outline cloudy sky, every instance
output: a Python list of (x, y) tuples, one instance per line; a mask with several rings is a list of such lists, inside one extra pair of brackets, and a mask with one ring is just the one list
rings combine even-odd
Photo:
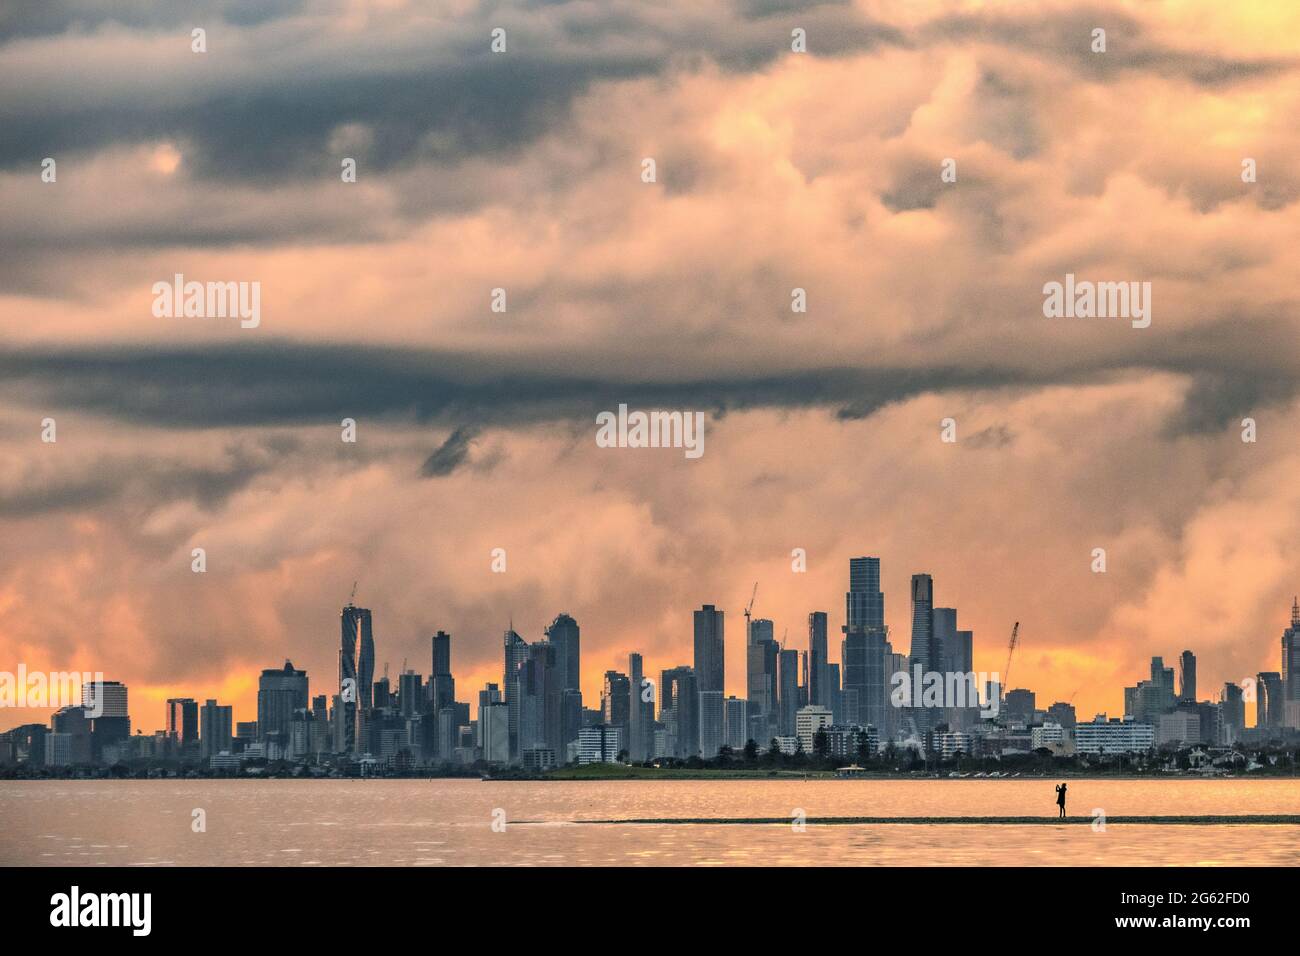
[[(728, 691), (744, 695), (743, 608), (758, 580), (756, 611), (804, 649), (808, 611), (827, 610), (838, 635), (851, 555), (879, 555), (895, 650), (909, 649), (908, 577), (930, 571), (937, 595), (975, 635), (977, 670), (1002, 670), (1012, 622), (1023, 622), (1011, 683), (1092, 712), (1122, 712), (1121, 688), (1145, 675), (1150, 655), (1199, 654), (1202, 693), (1279, 664), (1278, 641), (1300, 582), (1300, 168), (1300, 8), (1290, 0), (985, 3), (941, 0), (426, 3), (405, 0), (19, 1), (0, 10), (0, 572), (0, 669), (95, 670), (129, 683), (136, 728), (160, 728), (166, 696), (217, 697), (253, 720), (257, 671), (291, 658), (323, 693), (335, 683), (339, 609), (351, 590), (374, 612), (378, 662), (428, 672), (430, 633), (450, 630), (460, 699), (501, 675), (500, 635), (510, 621), (530, 641), (562, 610), (582, 625), (585, 697), (597, 703), (602, 673), (641, 649), (650, 671), (690, 661), (691, 609), (707, 601), (726, 609)], [(595, 415), (619, 405), (705, 411), (705, 454), (596, 447)], [(1043, 284), (1065, 277), (1152, 283), (1152, 323), (1043, 317)], [(173, 277), (261, 283), (262, 322), (154, 317), (152, 285)], [(0, 729), (47, 714), (10, 710)], [(339, 440), (345, 417), (358, 421), (355, 445)], [(1106, 548), (1107, 573), (1091, 572), (1093, 548)], [(206, 549), (207, 573), (190, 571), (194, 547)], [(942, 419), (955, 419), (958, 442), (940, 441)], [(807, 573), (791, 571), (793, 548), (807, 550)], [(807, 290), (807, 312), (791, 312), (793, 288)], [(42, 419), (56, 419), (57, 442), (41, 442)], [(506, 549), (507, 572), (491, 572), (492, 549)], [(790, 51), (794, 29), (806, 30), (808, 53)], [(191, 52), (193, 29), (206, 30), (206, 53)], [(356, 159), (357, 182), (342, 182), (343, 159)]]

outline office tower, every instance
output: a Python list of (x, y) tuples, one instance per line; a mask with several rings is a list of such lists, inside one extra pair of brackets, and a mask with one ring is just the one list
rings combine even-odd
[(722, 691), (699, 691), (699, 754), (706, 759), (716, 757), (725, 740), (725, 717), (724, 696)]
[(262, 670), (259, 680), (257, 703), (257, 720), (259, 736), (264, 739), (273, 735), (282, 735), (283, 740), (287, 740), (294, 710), (308, 708), (308, 679), (305, 671), (296, 670), (287, 659), (283, 667)]
[(1282, 729), (1284, 723), (1285, 705), (1281, 673), (1276, 672), (1261, 672), (1257, 675), (1256, 688), (1256, 728), (1262, 731), (1270, 731)]
[(654, 693), (653, 682), (645, 677), (642, 654), (633, 652), (629, 656), (630, 711), (629, 720), (629, 759), (633, 762), (643, 762), (653, 757)]
[(389, 708), (393, 705), (392, 700), (391, 685), (386, 672), (385, 675), (373, 683), (372, 701), (375, 710)]
[[(827, 664), (828, 682), (827, 680), (825, 706), (832, 710), (834, 724), (839, 725), (844, 723), (843, 714), (840, 669), (840, 664), (836, 663)], [(879, 728), (883, 733), (883, 728)]]
[(1180, 674), (1179, 689), (1179, 700), (1186, 702), (1196, 702), (1196, 658), (1192, 651), (1184, 650), (1180, 657), (1179, 670)]
[(628, 676), (614, 670), (607, 670), (604, 675), (601, 700), (602, 708), (602, 722), (609, 727), (619, 729), (622, 740), (626, 742), (629, 736), (631, 703), (631, 683)]
[(562, 764), (569, 762), (568, 753), (570, 748), (576, 744), (583, 725), (583, 707), (581, 690), (569, 688), (560, 691), (561, 709), (561, 733), (560, 740), (561, 752), (557, 753), (557, 763)]
[(1172, 709), (1176, 699), (1174, 681), (1174, 669), (1164, 667), (1163, 657), (1151, 657), (1151, 684), (1158, 689), (1158, 706), (1162, 712)]
[(411, 718), (425, 712), (425, 695), (423, 687), (422, 675), (410, 670), (399, 675), (398, 703), (399, 715), (404, 718)]
[(428, 692), (433, 713), (438, 713), (455, 702), (455, 684), (451, 666), (451, 636), (440, 629), (431, 639), (432, 651), (432, 668)]
[(1238, 741), (1245, 726), (1245, 707), (1243, 689), (1235, 683), (1224, 683), (1220, 701), (1222, 735), (1220, 742), (1228, 746)]
[(827, 637), (828, 617), (827, 612), (815, 611), (809, 614), (808, 619), (809, 649), (810, 663), (808, 679), (808, 698), (810, 704), (829, 707), (830, 703), (828, 690), (829, 676), (828, 643)]
[(726, 745), (738, 753), (744, 749), (749, 738), (748, 702), (744, 699), (731, 696), (724, 699), (724, 721), (723, 734)]
[(516, 679), (518, 715), (518, 749), (513, 758), (520, 759), (526, 751), (550, 750), (558, 762), (564, 748), (561, 745), (563, 690), (559, 685), (556, 645), (544, 641), (526, 646), (526, 654), (519, 667)]
[(1036, 696), (1034, 692), (1027, 689), (1014, 689), (1007, 691), (1003, 705), (1002, 715), (1007, 722), (1019, 722), (1027, 725), (1032, 723), (1036, 708)]
[[(61, 765), (87, 764), (93, 760), (92, 729), (92, 721), (87, 715), (87, 711), (84, 707), (75, 707), (69, 706), (61, 709), (53, 714), (51, 720), (51, 734), (46, 736), (62, 735), (61, 745), (64, 751), (59, 757), (67, 762)], [(83, 705), (86, 699), (83, 689)]]
[(576, 621), (567, 613), (560, 613), (544, 631), (545, 639), (556, 646), (557, 660), (556, 664), (560, 690), (580, 690), (581, 682), (580, 659), (580, 628)]
[(778, 721), (777, 704), (777, 658), (779, 647), (773, 638), (774, 628), (773, 621), (766, 619), (755, 619), (750, 622), (746, 656), (748, 716), (751, 725), (750, 736), (761, 746), (765, 747), (775, 733)]
[(342, 752), (357, 753), (359, 747), (364, 751), (364, 723), (372, 704), (372, 687), (374, 663), (374, 647), (370, 609), (357, 607), (350, 602), (341, 610), (341, 638), (339, 660), (339, 695), (341, 702)]
[[(128, 688), (119, 681), (98, 681), (83, 684), (81, 688), (82, 696), (82, 706), (93, 711), (98, 710), (98, 716), (112, 718), (129, 718)], [(87, 716), (97, 719), (93, 713)]]
[(83, 706), (90, 711), (86, 716), (91, 718), (90, 733), (91, 759), (98, 760), (103, 759), (105, 746), (116, 749), (116, 745), (129, 741), (131, 734), (127, 687), (119, 681), (88, 682), (81, 686)]
[(193, 744), (199, 740), (199, 713), (197, 701), (190, 698), (171, 698), (166, 701), (166, 733), (179, 747), (184, 748)]
[(931, 615), (931, 666), (927, 669), (944, 673), (958, 669), (952, 664), (957, 655), (957, 611), (953, 608), (933, 608)]
[(795, 733), (796, 715), (799, 709), (798, 677), (799, 657), (797, 650), (780, 650), (778, 657), (778, 693), (779, 735), (790, 736)]
[(670, 743), (669, 751), (673, 757), (686, 758), (697, 754), (699, 742), (699, 694), (697, 678), (692, 667), (681, 666), (661, 672), (660, 691), (660, 718), (663, 723)]
[(884, 596), (880, 588), (880, 559), (873, 557), (850, 558), (849, 590), (846, 594), (846, 620), (841, 652), (841, 720), (848, 725), (871, 725), (879, 729), (886, 726), (889, 707), (889, 676), (886, 672), (886, 656), (889, 652), (884, 613)]
[(725, 672), (724, 613), (711, 605), (703, 605), (701, 609), (694, 612), (694, 671), (701, 691), (724, 691)]
[(502, 688), (504, 699), (508, 706), (509, 724), (509, 744), (511, 759), (515, 759), (519, 752), (519, 724), (520, 712), (518, 682), (520, 665), (527, 659), (529, 644), (511, 628), (504, 631), (504, 668)]
[(1077, 725), (1077, 718), (1074, 706), (1067, 702), (1055, 702), (1048, 708), (1046, 716), (1047, 721), (1054, 723), (1067, 730), (1071, 730)]
[(931, 575), (923, 573), (913, 574), (911, 581), (912, 625), (910, 658), (913, 666), (920, 665), (923, 673), (942, 669), (937, 660), (934, 629), (933, 606), (933, 581)]
[(207, 699), (203, 707), (200, 716), (200, 757), (206, 760), (214, 755), (232, 751), (232, 706), (220, 706), (215, 699)]
[(509, 707), (505, 702), (498, 700), (491, 700), (481, 707), (478, 716), (482, 753), (482, 757), (486, 762), (502, 764), (508, 763), (511, 758), (509, 742)]
[(1288, 703), (1300, 702), (1300, 599), (1293, 598), (1290, 626), (1284, 630), (1281, 642), (1282, 646), (1281, 676), (1283, 684), (1283, 696)]

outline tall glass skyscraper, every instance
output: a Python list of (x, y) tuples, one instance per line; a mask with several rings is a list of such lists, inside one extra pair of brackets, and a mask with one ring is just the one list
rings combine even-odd
[(723, 692), (725, 677), (724, 612), (711, 605), (704, 605), (694, 612), (694, 669), (699, 691)]
[(846, 597), (846, 621), (841, 656), (841, 697), (842, 719), (844, 723), (875, 727), (884, 740), (888, 717), (888, 677), (884, 663), (888, 652), (887, 631), (884, 619), (884, 595), (880, 588), (880, 559), (873, 557), (850, 558), (850, 585)]
[(343, 744), (347, 753), (357, 752), (358, 746), (365, 746), (364, 733), (360, 732), (372, 703), (374, 664), (374, 646), (371, 622), (371, 611), (349, 603), (341, 611), (341, 638), (339, 662), (339, 695), (344, 709), (343, 724)]

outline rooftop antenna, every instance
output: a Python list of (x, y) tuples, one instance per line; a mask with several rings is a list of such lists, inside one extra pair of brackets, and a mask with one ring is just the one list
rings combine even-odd
[(348, 602), (348, 606), (353, 606), (355, 595), (357, 588), (358, 582), (354, 579), (354, 583)]

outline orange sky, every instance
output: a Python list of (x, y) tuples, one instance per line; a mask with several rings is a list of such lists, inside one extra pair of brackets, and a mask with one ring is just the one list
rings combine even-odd
[[(585, 702), (597, 706), (602, 673), (640, 649), (650, 673), (691, 660), (691, 609), (712, 602), (727, 612), (727, 689), (743, 695), (743, 608), (758, 580), (756, 611), (803, 650), (809, 610), (829, 611), (835, 660), (850, 556), (879, 555), (895, 650), (909, 649), (909, 575), (933, 573), (937, 601), (975, 633), (976, 670), (1001, 671), (1012, 622), (1023, 624), (1011, 682), (1091, 713), (1122, 711), (1122, 687), (1146, 676), (1150, 656), (1198, 653), (1201, 695), (1279, 664), (1278, 641), (1300, 582), (1298, 296), (1300, 96), (1296, 4), (862, 2), (789, 11), (759, 5), (547, 5), (487, 14), (472, 5), (312, 0), (270, 5), (243, 23), (208, 17), (209, 52), (191, 53), (189, 11), (52, 4), (44, 20), (0, 19), (0, 204), (7, 220), (0, 257), (0, 532), (0, 669), (97, 670), (129, 684), (138, 729), (161, 727), (166, 696), (217, 697), (253, 720), (257, 671), (291, 658), (321, 694), (334, 683), (339, 609), (353, 586), (374, 614), (378, 661), (428, 672), (429, 634), (450, 630), (460, 700), (500, 677), (500, 636), (509, 621), (531, 642), (560, 610), (582, 625)], [(595, 415), (620, 403), (706, 412), (705, 454), (596, 447)], [(1065, 277), (1153, 284), (1153, 322), (1043, 318), (1042, 286)], [(261, 283), (262, 323), (154, 317), (151, 286), (173, 277)], [(504, 55), (486, 46), (498, 14), (510, 35)], [(806, 30), (809, 53), (790, 53), (791, 29)], [(192, 548), (206, 548), (208, 572), (190, 572)], [(339, 441), (344, 417), (358, 421), (356, 444)], [(340, 181), (342, 158), (357, 159), (357, 182)], [(807, 573), (791, 572), (791, 549), (807, 550)], [(1107, 549), (1107, 573), (1091, 572), (1093, 548)], [(57, 159), (57, 182), (40, 181), (43, 158)], [(44, 418), (57, 420), (57, 443), (40, 441)], [(507, 572), (491, 572), (492, 549), (506, 549)], [(1094, 28), (1107, 29), (1107, 52), (1091, 52)], [(806, 290), (808, 312), (790, 311), (794, 288)], [(0, 728), (46, 715), (14, 710)]]

